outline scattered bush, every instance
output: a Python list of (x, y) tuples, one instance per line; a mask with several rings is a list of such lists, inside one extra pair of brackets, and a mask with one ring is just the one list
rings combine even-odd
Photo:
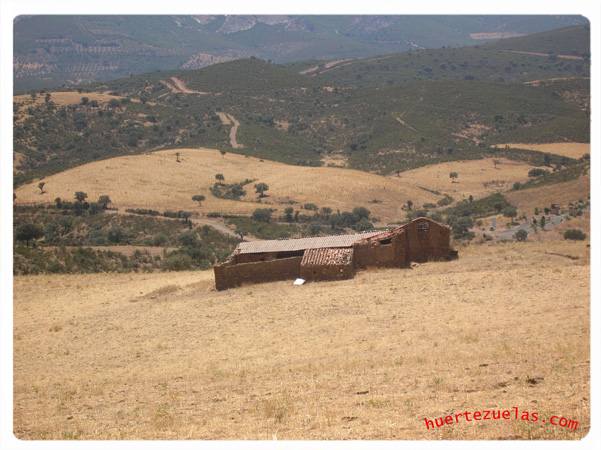
[(528, 234), (528, 232), (524, 229), (520, 229), (514, 234), (514, 238), (518, 241), (523, 241), (527, 240)]
[(584, 240), (586, 239), (586, 235), (582, 230), (578, 229), (569, 229), (565, 231), (563, 235), (565, 240)]

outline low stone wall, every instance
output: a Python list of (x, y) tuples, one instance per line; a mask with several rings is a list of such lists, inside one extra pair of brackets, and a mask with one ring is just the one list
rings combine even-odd
[(298, 278), (300, 274), (300, 263), (303, 257), (292, 257), (266, 261), (235, 264), (229, 263), (214, 266), (215, 282), (217, 290), (224, 290), (230, 288), (239, 286), (245, 283), (258, 283)]

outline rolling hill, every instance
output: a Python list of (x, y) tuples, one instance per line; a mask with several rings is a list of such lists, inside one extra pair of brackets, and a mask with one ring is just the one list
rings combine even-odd
[(531, 33), (566, 26), (586, 23), (586, 19), (578, 16), (166, 16), (36, 16), (17, 16), (14, 27), (15, 41), (14, 79), (17, 91), (79, 84), (96, 80), (105, 80), (150, 71), (182, 68), (193, 69), (224, 61), (252, 56), (283, 62), (315, 59), (348, 58), (403, 51), (413, 48), (433, 48), (447, 46), (468, 45), (484, 38)]
[[(339, 62), (328, 68), (322, 62), (311, 75), (323, 81), (337, 84), (370, 86), (397, 84), (418, 79), (427, 80), (473, 79), (500, 82), (528, 81), (543, 78), (588, 76), (590, 61), (590, 29), (585, 26), (575, 26), (519, 37), (503, 39), (493, 43), (455, 48), (426, 49)], [(308, 70), (304, 65), (300, 70)]]
[[(435, 203), (446, 195), (459, 200), (472, 195), (478, 198), (494, 192), (509, 190), (514, 183), (526, 181), (532, 165), (500, 158), (496, 164), (490, 159), (432, 165), (402, 173), (400, 177), (394, 176), (387, 177), (354, 170), (326, 167), (301, 167), (232, 154), (222, 156), (217, 150), (203, 149), (172, 149), (136, 156), (119, 157), (86, 164), (45, 178), (45, 193), (41, 195), (36, 182), (24, 185), (16, 190), (17, 203), (52, 202), (57, 197), (69, 200), (76, 191), (85, 191), (92, 200), (106, 193), (120, 210), (131, 208), (142, 208), (159, 210), (183, 210), (249, 215), (257, 208), (274, 208), (281, 215), (286, 207), (300, 208), (306, 203), (348, 212), (358, 206), (367, 207), (382, 224), (403, 220), (406, 214), (405, 203), (410, 199), (418, 209), (425, 203)], [(227, 183), (236, 183), (248, 179), (254, 181), (246, 186), (247, 194), (239, 201), (217, 198), (209, 192), (217, 173), (223, 174)], [(259, 181), (269, 184), (268, 197), (259, 202), (253, 188)], [(196, 194), (206, 195), (201, 209), (192, 198)], [(459, 173), (458, 182), (453, 183), (449, 175), (453, 170)], [(176, 152), (180, 155), (177, 163)]]
[[(22, 97), (16, 98), (15, 150), (19, 155), (19, 174), (15, 177), (16, 184), (97, 159), (173, 147), (209, 147), (299, 165), (319, 165), (333, 157), (341, 157), (350, 167), (382, 173), (391, 173), (433, 163), (497, 155), (501, 150), (490, 150), (490, 144), (511, 143), (589, 142), (589, 111), (578, 99), (588, 98), (588, 85), (579, 81), (540, 85), (459, 79), (417, 79), (397, 85), (338, 85), (254, 58), (213, 65), (197, 71), (156, 72), (94, 85), (82, 90), (80, 104), (60, 104), (61, 93), (37, 95), (35, 101)], [(536, 164), (542, 164), (542, 155), (536, 152), (512, 151), (502, 155)], [(231, 125), (222, 121), (219, 114), (227, 114), (237, 119), (236, 145), (231, 145)], [(108, 94), (116, 97), (107, 102), (93, 100), (94, 96)]]

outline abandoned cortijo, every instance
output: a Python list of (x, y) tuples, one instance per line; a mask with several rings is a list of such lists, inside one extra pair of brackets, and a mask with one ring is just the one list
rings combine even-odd
[(222, 290), (248, 283), (255, 283), (300, 278), (310, 281), (348, 279), (353, 277), (356, 270), (371, 267), (407, 267), (412, 262), (422, 262), (430, 260), (446, 260), (456, 258), (457, 252), (450, 247), (450, 228), (427, 218), (418, 218), (406, 224), (387, 231), (378, 231), (354, 234), (283, 240), (272, 240), (245, 242), (239, 244), (227, 261), (214, 267), (216, 289)]

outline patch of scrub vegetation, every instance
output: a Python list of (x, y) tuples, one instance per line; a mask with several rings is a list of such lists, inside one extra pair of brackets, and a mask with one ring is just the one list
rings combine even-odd
[(319, 208), (316, 204), (306, 203), (300, 210), (289, 207), (285, 208), (283, 216), (274, 217), (274, 210), (267, 208), (256, 209), (250, 217), (229, 217), (225, 219), (227, 223), (235, 226), (236, 232), (242, 236), (250, 234), (261, 239), (281, 239), (334, 234), (368, 231), (374, 228), (370, 211), (363, 207), (356, 207), (351, 211), (333, 212), (331, 208), (325, 207)]
[(217, 180), (214, 184), (210, 189), (210, 191), (215, 197), (225, 199), (236, 200), (240, 200), (247, 195), (247, 191), (243, 187), (253, 182), (255, 180), (249, 179), (240, 182), (228, 184), (224, 182), (224, 178), (222, 174), (217, 174), (216, 177)]
[(141, 271), (146, 272), (153, 271), (161, 268), (161, 256), (152, 256), (148, 251), (137, 250), (130, 257), (118, 252), (107, 250), (101, 250), (84, 247), (68, 248), (63, 246), (57, 247), (46, 247), (42, 246), (32, 247), (16, 245), (14, 249), (13, 270), (14, 275), (24, 275), (46, 273), (84, 273)]
[[(83, 273), (101, 271), (118, 271), (181, 270), (210, 267), (215, 263), (226, 259), (238, 241), (221, 233), (209, 226), (194, 227), (187, 219), (181, 220), (101, 212), (76, 215), (72, 210), (59, 208), (51, 206), (14, 206), (15, 264), (15, 274), (50, 272), (55, 273)], [(133, 250), (130, 254), (114, 251), (115, 246), (140, 246), (145, 248)], [(153, 248), (158, 248), (158, 252), (148, 252)]]
[(576, 179), (590, 172), (590, 163), (587, 157), (578, 163), (565, 168), (557, 168), (553, 171), (548, 171), (532, 178), (523, 183), (516, 183), (513, 188), (515, 190), (526, 189), (565, 182)]
[(436, 220), (444, 219), (447, 224), (451, 226), (454, 239), (465, 239), (469, 240), (473, 238), (475, 234), (470, 230), (473, 228), (475, 219), (495, 214), (502, 214), (513, 219), (517, 214), (516, 208), (508, 202), (506, 198), (500, 193), (495, 193), (480, 199), (475, 199), (471, 198), (460, 201), (455, 205), (445, 209), (440, 213), (436, 213), (430, 214), (430, 217)]

